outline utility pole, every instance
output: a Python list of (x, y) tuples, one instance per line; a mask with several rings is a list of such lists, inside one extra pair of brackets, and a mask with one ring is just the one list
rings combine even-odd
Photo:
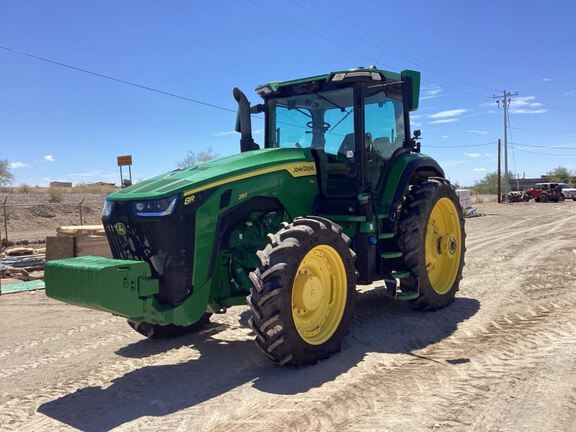
[(509, 198), (508, 194), (509, 190), (509, 180), (508, 175), (509, 171), (508, 166), (508, 143), (507, 139), (508, 121), (508, 110), (510, 102), (510, 97), (518, 95), (518, 91), (513, 94), (505, 90), (502, 92), (502, 96), (498, 96), (494, 95), (493, 98), (497, 100), (498, 107), (501, 101), (504, 111), (504, 188), (505, 202), (509, 204)]
[(501, 197), (502, 199), (501, 192), (501, 141), (502, 140), (498, 139), (498, 143), (497, 158), (498, 162), (497, 177), (497, 192), (498, 196), (497, 198), (497, 202), (500, 203), (502, 202)]

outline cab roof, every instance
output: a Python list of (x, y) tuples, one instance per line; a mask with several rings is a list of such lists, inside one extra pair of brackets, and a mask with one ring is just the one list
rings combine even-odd
[(352, 82), (356, 81), (371, 82), (400, 82), (409, 77), (412, 87), (412, 93), (411, 110), (417, 109), (418, 105), (420, 85), (420, 72), (409, 70), (405, 70), (399, 73), (379, 69), (374, 66), (370, 67), (360, 67), (352, 69), (334, 71), (329, 73), (291, 80), (285, 81), (272, 81), (266, 84), (262, 84), (256, 88), (256, 92), (262, 97), (273, 95), (283, 88), (314, 82)]

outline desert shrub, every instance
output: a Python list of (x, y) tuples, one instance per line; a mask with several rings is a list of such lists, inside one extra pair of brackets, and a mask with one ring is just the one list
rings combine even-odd
[(25, 183), (23, 183), (19, 186), (18, 190), (19, 192), (24, 193), (30, 193), (32, 190), (31, 186)]
[(109, 193), (113, 192), (117, 189), (115, 186), (111, 185), (87, 184), (80, 184), (69, 189), (70, 192), (75, 193), (93, 193), (97, 194), (104, 193)]
[(64, 193), (60, 188), (54, 187), (50, 187), (48, 191), (50, 197), (50, 201), (53, 202), (62, 202), (64, 198)]

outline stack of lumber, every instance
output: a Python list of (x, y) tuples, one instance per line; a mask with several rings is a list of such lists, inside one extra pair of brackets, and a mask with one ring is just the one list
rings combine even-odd
[(57, 235), (52, 237), (47, 237), (46, 252), (47, 260), (61, 259), (79, 256), (97, 256), (112, 257), (111, 251), (108, 244), (104, 229), (102, 225), (85, 225), (81, 226), (64, 226), (57, 228)]
[(461, 206), (463, 209), (467, 209), (472, 207), (472, 203), (471, 199), (470, 190), (466, 189), (457, 189), (456, 192), (460, 202)]

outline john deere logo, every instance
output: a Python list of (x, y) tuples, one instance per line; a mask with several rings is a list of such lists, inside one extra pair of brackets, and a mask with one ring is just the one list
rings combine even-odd
[(121, 222), (119, 222), (115, 224), (115, 230), (118, 235), (122, 236), (126, 235), (126, 226)]
[(297, 173), (304, 172), (315, 171), (315, 166), (313, 165), (301, 165), (303, 166), (298, 166), (294, 167), (294, 172)]

